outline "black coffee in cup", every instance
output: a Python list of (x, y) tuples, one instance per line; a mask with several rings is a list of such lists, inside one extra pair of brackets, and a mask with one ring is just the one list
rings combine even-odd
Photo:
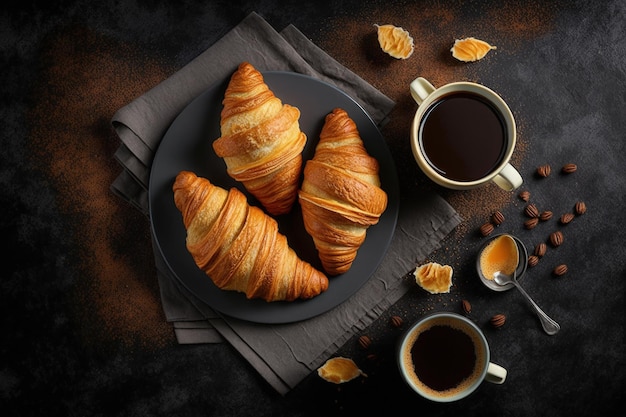
[(457, 395), (467, 390), (480, 379), (487, 360), (487, 353), (480, 335), (470, 327), (457, 320), (443, 317), (428, 322), (411, 331), (404, 346), (401, 359), (408, 378), (422, 391), (433, 397), (445, 398)]
[(474, 345), (470, 337), (462, 331), (445, 325), (436, 325), (422, 332), (417, 338), (411, 350), (411, 354), (413, 361), (414, 370), (420, 381), (437, 391), (447, 391), (460, 385), (462, 381), (470, 377), (474, 371), (476, 360)]
[(429, 106), (424, 114), (419, 129), (419, 145), (429, 165), (442, 176), (455, 181), (468, 182), (478, 180), (488, 175), (502, 163), (507, 149), (507, 131), (503, 116), (496, 107), (480, 95), (467, 92), (452, 92), (441, 97)]

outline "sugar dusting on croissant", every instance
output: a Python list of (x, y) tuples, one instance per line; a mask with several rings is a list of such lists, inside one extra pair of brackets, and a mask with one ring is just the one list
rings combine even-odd
[(302, 152), (307, 140), (306, 136), (300, 129), (299, 122), (300, 112), (298, 108), (283, 103), (274, 94), (265, 83), (262, 74), (247, 62), (242, 62), (232, 76), (225, 93), (221, 118), (221, 136), (212, 144), (216, 154), (224, 159), (228, 174), (236, 180), (241, 182), (250, 193), (255, 196), (270, 214), (279, 215), (289, 213), (296, 198), (302, 165)]
[(309, 299), (325, 291), (328, 287), (328, 278), (298, 256), (288, 245), (286, 237), (279, 233), (276, 221), (259, 208), (249, 205), (244, 195), (235, 188), (227, 191), (188, 171), (182, 171), (177, 175), (173, 188), (176, 207), (181, 211), (184, 225), (187, 230), (186, 246), (198, 267), (210, 277), (218, 288), (242, 292), (249, 298), (260, 298), (268, 301)]
[(305, 166), (303, 183), (298, 195), (306, 230), (312, 236), (324, 269), (328, 275), (342, 274), (349, 270), (366, 236), (367, 229), (378, 222), (387, 205), (387, 194), (380, 188), (379, 167), (377, 160), (368, 154), (354, 122), (343, 109), (334, 109), (326, 118), (314, 156)]

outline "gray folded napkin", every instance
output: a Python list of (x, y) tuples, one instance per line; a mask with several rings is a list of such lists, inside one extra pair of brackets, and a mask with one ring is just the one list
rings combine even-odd
[[(374, 274), (359, 291), (339, 306), (316, 317), (295, 323), (267, 325), (252, 323), (220, 315), (192, 294), (174, 277), (153, 243), (155, 260), (163, 307), (167, 320), (172, 322), (178, 343), (208, 343), (226, 340), (281, 394), (286, 393), (337, 351), (350, 337), (370, 324), (416, 284), (403, 277), (439, 245), (441, 240), (460, 222), (460, 217), (445, 201), (434, 193), (413, 193), (402, 200), (395, 233), (387, 254)], [(112, 191), (147, 215), (149, 211), (147, 192), (151, 162), (162, 138), (171, 123), (187, 104), (213, 84), (230, 76), (242, 61), (248, 61), (261, 70), (287, 70), (309, 75), (335, 85), (361, 104), (377, 124), (383, 122), (394, 105), (392, 101), (317, 47), (292, 25), (278, 33), (256, 13), (252, 13), (212, 46), (165, 81), (119, 110), (111, 121), (122, 143), (114, 156), (124, 169), (111, 186)]]

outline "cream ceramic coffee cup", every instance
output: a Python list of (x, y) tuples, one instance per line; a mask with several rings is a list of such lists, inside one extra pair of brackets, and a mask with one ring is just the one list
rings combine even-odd
[(408, 329), (401, 338), (398, 346), (397, 361), (400, 373), (404, 381), (416, 392), (425, 398), (438, 402), (451, 402), (464, 398), (476, 390), (484, 380), (499, 385), (505, 381), (507, 374), (506, 369), (490, 361), (490, 350), (484, 334), (472, 321), (456, 313), (440, 312), (424, 317)]
[(425, 79), (420, 77), (414, 80), (410, 85), (410, 93), (419, 106), (411, 127), (411, 144), (414, 157), (422, 171), (435, 183), (448, 188), (461, 190), (474, 188), (492, 181), (505, 190), (510, 191), (519, 187), (523, 181), (518, 171), (509, 163), (516, 144), (516, 124), (510, 109), (500, 96), (488, 88), (479, 84), (468, 82), (455, 82), (436, 88)]

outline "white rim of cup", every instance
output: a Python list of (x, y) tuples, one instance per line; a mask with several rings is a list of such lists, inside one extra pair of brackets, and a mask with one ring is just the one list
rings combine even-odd
[[(414, 157), (416, 158), (419, 166), (426, 175), (438, 184), (448, 188), (459, 189), (468, 189), (482, 185), (492, 180), (509, 162), (515, 148), (517, 131), (515, 119), (509, 107), (506, 103), (496, 92), (481, 84), (469, 82), (453, 82), (435, 89), (419, 106), (412, 122), (411, 129), (411, 145)], [(428, 162), (422, 154), (419, 143), (419, 134), (420, 122), (422, 114), (429, 108), (431, 104), (442, 96), (449, 93), (454, 88), (454, 92), (458, 86), (462, 86), (464, 91), (468, 91), (480, 95), (496, 105), (503, 117), (512, 122), (512, 126), (507, 123), (507, 136), (509, 145), (501, 162), (490, 174), (478, 180), (470, 181), (459, 181), (448, 179), (437, 172)]]
[[(451, 312), (436, 312), (423, 317), (411, 326), (402, 336), (400, 345), (397, 354), (397, 360), (398, 366), (404, 380), (411, 388), (414, 392), (427, 399), (436, 402), (453, 402), (465, 398), (474, 392), (482, 383), (486, 377), (490, 361), (490, 351), (487, 339), (478, 326), (473, 322), (467, 318), (459, 314)], [(451, 318), (458, 319), (464, 322), (478, 334), (479, 338), (483, 341), (485, 352), (485, 362), (480, 375), (472, 385), (462, 392), (457, 394), (446, 397), (435, 397), (428, 394), (419, 389), (411, 380), (404, 375), (402, 353), (408, 341), (410, 335), (418, 327), (429, 321), (439, 318), (447, 318)]]

